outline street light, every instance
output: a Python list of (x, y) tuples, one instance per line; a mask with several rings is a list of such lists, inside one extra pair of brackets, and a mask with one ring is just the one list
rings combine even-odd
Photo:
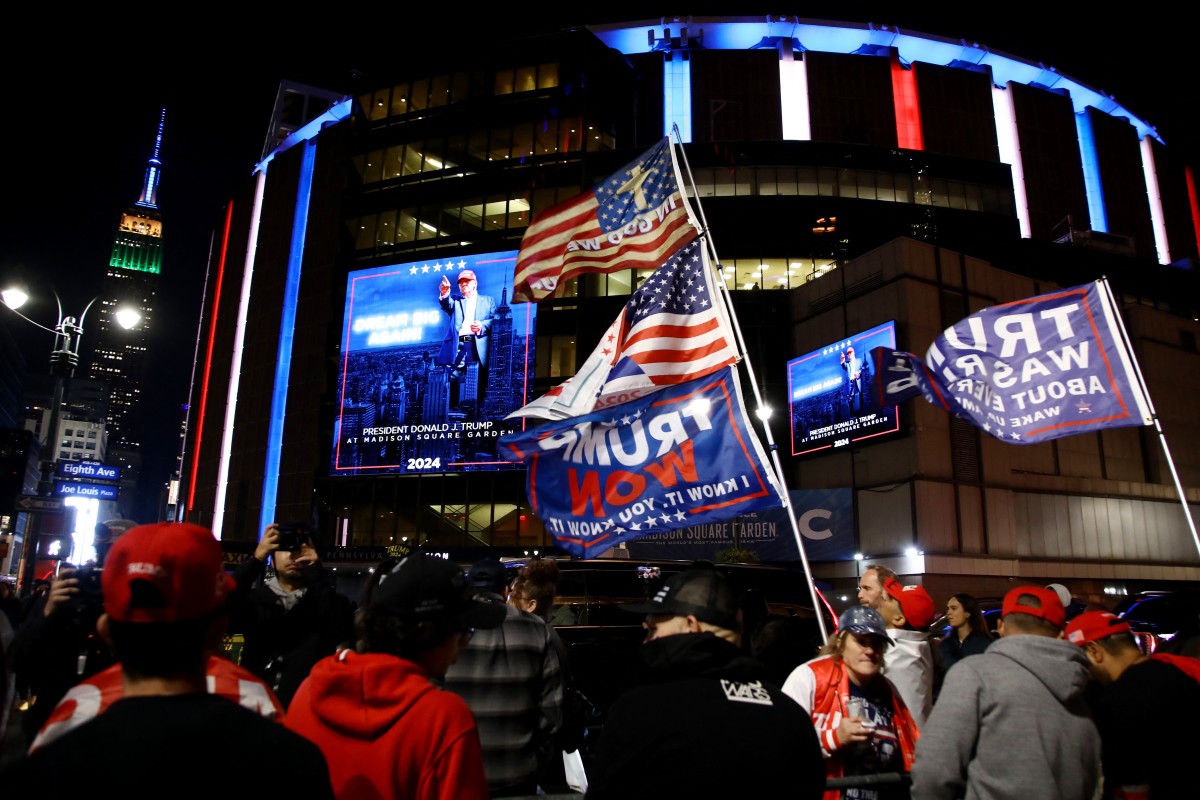
[[(55, 378), (54, 394), (43, 445), (38, 490), (39, 496), (51, 496), (53, 492), (53, 478), (58, 452), (58, 425), (60, 410), (64, 400), (66, 381), (73, 377), (78, 364), (80, 343), (84, 331), (83, 324), (89, 311), (99, 297), (92, 298), (78, 317), (64, 316), (61, 298), (52, 288), (57, 306), (58, 320), (54, 328), (50, 328), (24, 315), (18, 310), (28, 299), (28, 294), (18, 286), (0, 291), (0, 299), (16, 315), (33, 325), (55, 335), (54, 347), (50, 356), (51, 375)], [(35, 576), (41, 525), (39, 517), (35, 515), (27, 524), (26, 542), (23, 548), (24, 562), (21, 578), (22, 594), (31, 594)], [(141, 319), (140, 312), (122, 307), (114, 316), (120, 326), (125, 329), (133, 328)]]

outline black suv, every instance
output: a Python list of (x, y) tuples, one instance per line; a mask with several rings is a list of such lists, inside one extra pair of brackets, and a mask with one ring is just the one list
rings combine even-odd
[[(568, 662), (576, 684), (596, 708), (587, 738), (593, 743), (608, 706), (620, 694), (638, 682), (641, 664), (636, 651), (644, 639), (643, 615), (622, 610), (618, 604), (644, 602), (653, 597), (667, 578), (692, 566), (690, 561), (607, 559), (556, 559), (561, 570), (557, 598), (550, 619), (568, 651)], [(787, 630), (788, 648), (777, 661), (778, 673), (794, 660), (797, 664), (814, 657), (822, 642), (804, 570), (776, 564), (714, 564), (746, 599), (747, 614), (755, 607), (762, 621), (772, 620)], [(827, 634), (836, 631), (836, 619), (827, 607), (823, 610)], [(502, 559), (513, 576), (522, 563), (522, 559)], [(590, 753), (585, 745), (583, 755), (587, 763)]]
[(1114, 609), (1114, 613), (1129, 623), (1144, 652), (1150, 654), (1160, 651), (1200, 657), (1200, 588), (1169, 591), (1145, 591), (1123, 598)]

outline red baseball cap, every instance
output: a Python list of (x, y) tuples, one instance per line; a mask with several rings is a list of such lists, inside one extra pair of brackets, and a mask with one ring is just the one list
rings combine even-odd
[(886, 593), (897, 601), (908, 624), (915, 628), (923, 628), (928, 626), (933, 620), (935, 616), (935, 605), (931, 597), (923, 587), (918, 585), (902, 585), (894, 578), (888, 578), (884, 583), (883, 588)]
[(1066, 626), (1065, 633), (1068, 641), (1081, 646), (1107, 637), (1114, 634), (1131, 632), (1131, 625), (1111, 612), (1103, 611), (1088, 611), (1080, 614), (1071, 620)]
[(120, 537), (112, 547), (105, 561), (102, 577), (105, 611), (115, 621), (139, 623), (174, 622), (200, 618), (220, 608), (235, 585), (234, 579), (224, 569), (224, 552), (211, 530), (193, 524), (166, 522), (134, 527)]
[(1001, 618), (1013, 613), (1021, 613), (1043, 619), (1061, 629), (1066, 621), (1066, 612), (1058, 595), (1054, 590), (1035, 586), (1021, 586), (1010, 590), (1005, 596), (1002, 607)]
[(476, 274), (471, 270), (468, 269), (460, 271), (456, 281), (460, 283), (466, 280), (476, 280)]

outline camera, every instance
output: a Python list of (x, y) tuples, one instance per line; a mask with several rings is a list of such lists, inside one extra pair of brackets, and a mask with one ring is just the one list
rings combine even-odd
[(278, 543), (278, 549), (283, 551), (294, 552), (299, 550), (311, 540), (307, 527), (300, 523), (285, 523), (277, 526), (279, 532)]
[(85, 566), (77, 569), (73, 577), (77, 578), (79, 594), (73, 600), (71, 605), (74, 611), (81, 613), (85, 612), (98, 614), (103, 611), (104, 603), (102, 584), (103, 568), (96, 566)]

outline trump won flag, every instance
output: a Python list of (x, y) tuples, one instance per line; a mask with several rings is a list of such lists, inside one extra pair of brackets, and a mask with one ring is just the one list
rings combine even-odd
[(1106, 428), (1153, 424), (1151, 406), (1138, 375), (1133, 355), (1127, 348), (1120, 319), (1105, 283), (1096, 282), (987, 308), (947, 328), (930, 346), (923, 361), (914, 354), (875, 347), (871, 352), (875, 368), (874, 390), (882, 402), (897, 403), (919, 394), (931, 403), (966, 420), (999, 439), (1011, 443), (1030, 444)]
[(697, 237), (699, 228), (683, 193), (677, 164), (669, 137), (664, 137), (658, 144), (590, 190), (573, 199), (538, 213), (524, 234), (514, 272), (513, 303), (534, 302), (553, 296), (561, 283), (580, 273), (656, 268), (666, 256)]
[(703, 378), (661, 390), (633, 402), (501, 437), (502, 455), (527, 465), (527, 492), (532, 508), (551, 533), (557, 545), (573, 555), (591, 558), (625, 540), (783, 506), (782, 496), (759, 443), (745, 415), (734, 366)]

